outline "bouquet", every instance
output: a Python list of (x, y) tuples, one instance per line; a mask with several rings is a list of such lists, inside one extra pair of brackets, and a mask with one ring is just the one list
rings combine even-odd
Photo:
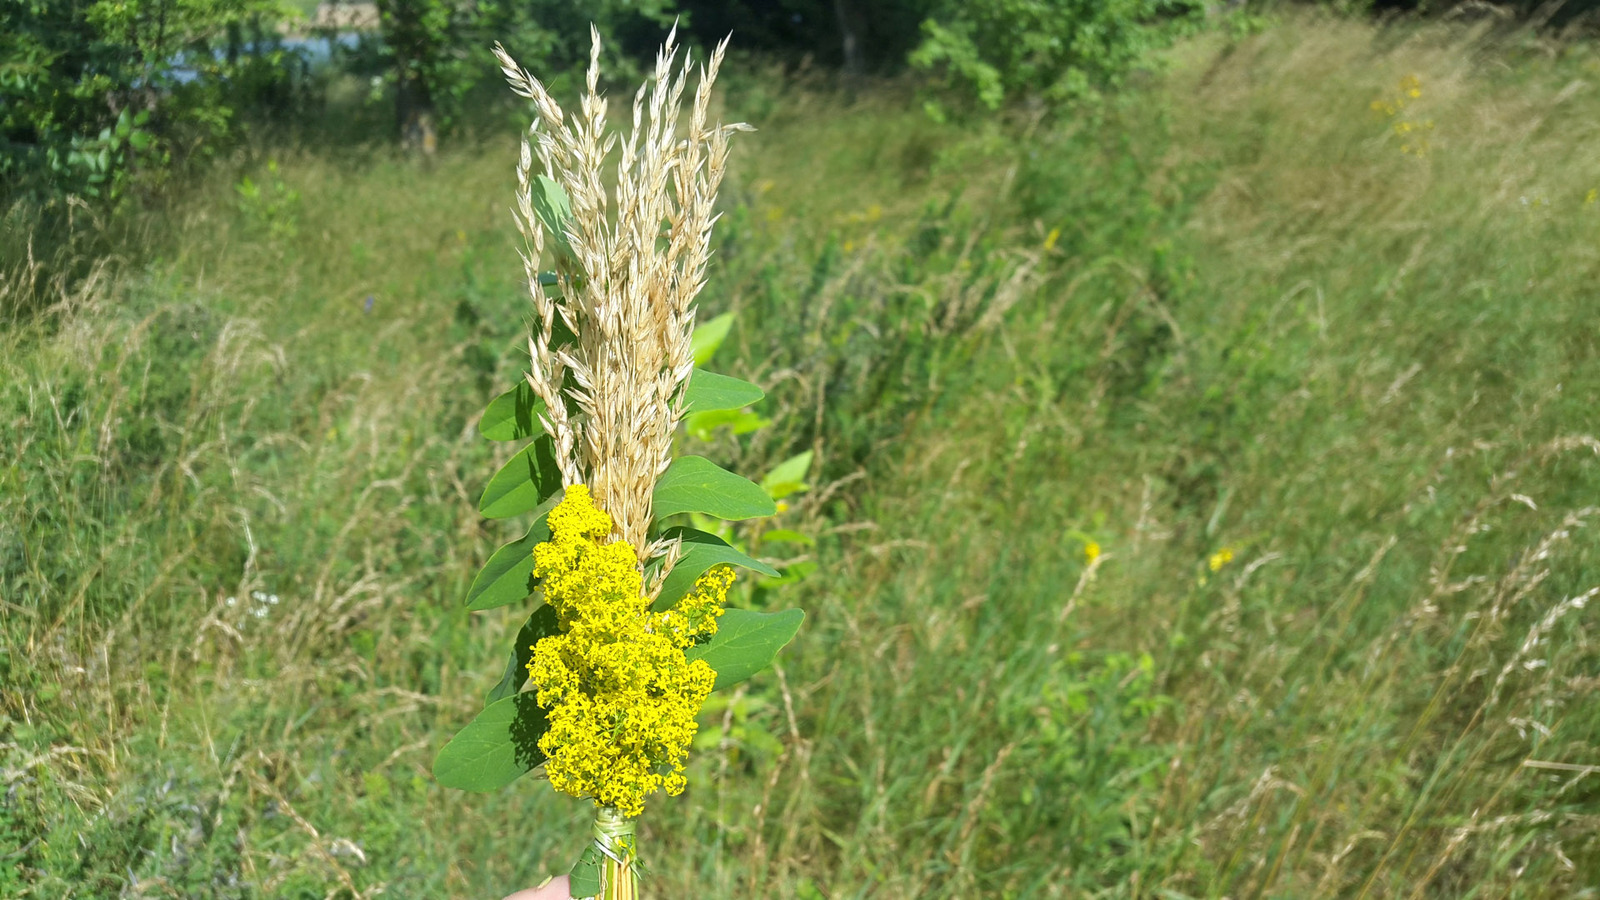
[[(777, 509), (767, 490), (697, 455), (674, 455), (680, 425), (689, 414), (743, 409), (764, 396), (756, 385), (696, 368), (694, 298), (705, 282), (716, 194), (725, 169), (730, 136), (749, 127), (708, 122), (711, 91), (726, 48), (725, 40), (701, 69), (686, 125), (679, 118), (692, 62), (686, 52), (679, 66), (673, 32), (657, 56), (654, 75), (633, 97), (631, 128), (622, 140), (607, 129), (607, 101), (598, 93), (600, 38), (594, 33), (585, 93), (572, 116), (498, 45), (494, 51), (514, 92), (531, 101), (536, 116), (521, 146), (515, 209), (532, 308), (529, 369), (522, 383), (493, 400), (478, 424), (486, 439), (528, 443), (490, 478), (478, 506), (490, 518), (532, 515), (527, 533), (494, 552), (467, 592), (469, 611), (527, 603), (530, 613), (481, 712), (438, 753), (433, 772), (442, 785), (473, 791), (493, 791), (530, 772), (541, 772), (554, 789), (595, 805), (593, 835), (571, 872), (574, 897), (633, 898), (640, 873), (634, 823), (655, 791), (676, 796), (685, 786), (684, 766), (705, 698), (764, 669), (800, 627), (802, 611), (761, 612), (724, 608), (737, 568), (779, 574), (716, 535), (679, 522), (767, 517)], [(615, 190), (608, 194), (604, 177), (616, 152)]]

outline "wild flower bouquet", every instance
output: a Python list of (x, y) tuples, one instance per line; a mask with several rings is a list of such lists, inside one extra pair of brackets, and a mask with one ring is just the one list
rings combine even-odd
[(526, 381), (492, 401), (479, 425), (489, 440), (532, 440), (490, 479), (479, 508), (490, 519), (533, 514), (528, 534), (496, 551), (468, 589), (468, 609), (483, 610), (532, 600), (534, 607), (482, 712), (439, 752), (433, 771), (440, 784), (472, 791), (492, 791), (539, 767), (555, 789), (596, 804), (594, 836), (571, 873), (574, 897), (633, 898), (638, 874), (633, 822), (657, 788), (674, 795), (685, 789), (684, 765), (704, 699), (766, 667), (796, 632), (804, 615), (797, 608), (771, 614), (723, 608), (736, 566), (778, 575), (712, 533), (671, 523), (692, 513), (731, 521), (774, 514), (769, 492), (699, 456), (673, 456), (676, 433), (687, 414), (742, 409), (764, 396), (754, 384), (696, 369), (694, 298), (704, 283), (715, 200), (732, 134), (748, 126), (708, 124), (710, 92), (727, 45), (719, 46), (701, 73), (684, 135), (679, 134), (679, 107), (691, 66), (687, 54), (676, 74), (673, 36), (659, 53), (653, 78), (634, 95), (631, 130), (621, 144), (614, 195), (607, 195), (602, 180), (618, 138), (606, 130), (606, 102), (598, 92), (600, 42), (596, 33), (580, 112), (571, 117), (499, 46), (495, 51), (514, 92), (532, 101), (537, 116), (521, 149), (515, 217), (526, 244), (523, 256), (534, 312)]

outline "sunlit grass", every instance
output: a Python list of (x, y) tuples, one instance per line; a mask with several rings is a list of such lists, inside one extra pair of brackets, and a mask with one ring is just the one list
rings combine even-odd
[[(824, 476), (790, 515), (821, 535), (819, 573), (782, 599), (811, 613), (777, 670), (709, 713), (688, 796), (646, 835), (659, 896), (1570, 897), (1594, 888), (1600, 713), (1594, 705), (1600, 473), (1592, 405), (1600, 387), (1594, 293), (1600, 262), (1597, 57), (1585, 47), (1474, 36), (1463, 27), (1383, 32), (1341, 21), (1292, 20), (1235, 43), (1209, 36), (1178, 47), (1163, 80), (1088, 117), (992, 125), (932, 125), (897, 86), (856, 100), (766, 85), (728, 99), (759, 127), (736, 156), (705, 303), (740, 315), (719, 364), (768, 387), (774, 426), (743, 445), (723, 436), (707, 451), (745, 472), (814, 447)], [(0, 548), (7, 798), (0, 808), (0, 895), (317, 896), (385, 885), (386, 896), (497, 896), (570, 859), (583, 809), (533, 789), (467, 798), (432, 785), (427, 762), (490, 686), (481, 668), (517, 627), (510, 615), (466, 616), (458, 602), (477, 563), (505, 538), (476, 517), (477, 475), (493, 468), (470, 424), (495, 387), (514, 378), (526, 312), (506, 203), (515, 159), (511, 137), (446, 151), (431, 171), (390, 156), (271, 151), (292, 204), (243, 208), (232, 177), (218, 178), (70, 305), (0, 337)], [(1410, 153), (1379, 103), (1401, 95), (1409, 121), (1432, 121), (1426, 154)]]

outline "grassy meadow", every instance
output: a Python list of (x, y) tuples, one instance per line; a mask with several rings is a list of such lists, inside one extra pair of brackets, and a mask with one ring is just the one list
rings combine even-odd
[[(816, 545), (761, 543), (762, 554), (816, 567), (798, 583), (748, 589), (741, 603), (803, 605), (808, 621), (777, 667), (707, 709), (685, 796), (653, 802), (640, 830), (652, 897), (1600, 898), (1600, 179), (1600, 50), (1456, 24), (1390, 26), (1291, 16), (1249, 36), (1200, 35), (1167, 52), (1162, 69), (1096, 109), (935, 124), (899, 82), (840, 92), (750, 73), (724, 82), (727, 112), (760, 128), (737, 139), (703, 311), (738, 315), (716, 367), (765, 386), (772, 427), (696, 449), (744, 475), (813, 448), (812, 488), (778, 519)], [(433, 754), (482, 704), (522, 612), (464, 613), (467, 582), (511, 531), (475, 511), (480, 486), (513, 448), (479, 439), (475, 418), (524, 368), (527, 306), (510, 212), (515, 146), (509, 131), (450, 144), (427, 166), (387, 149), (272, 145), (131, 228), (128, 246), (49, 298), (51, 307), (0, 328), (0, 897), (498, 898), (572, 862), (590, 811), (528, 779), (492, 796), (440, 789), (428, 773)], [(31, 279), (24, 260), (3, 291)]]

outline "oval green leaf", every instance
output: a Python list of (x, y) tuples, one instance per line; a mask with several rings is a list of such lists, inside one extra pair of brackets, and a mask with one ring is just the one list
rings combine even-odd
[(574, 898), (595, 898), (601, 893), (601, 870), (603, 858), (594, 842), (590, 841), (580, 855), (570, 872), (568, 892)]
[(709, 441), (714, 430), (725, 425), (730, 426), (733, 433), (737, 435), (745, 434), (770, 425), (772, 421), (748, 410), (715, 410), (703, 412), (693, 412), (688, 414), (684, 420), (687, 431), (698, 440)]
[(558, 251), (571, 257), (572, 251), (567, 231), (573, 215), (568, 196), (560, 184), (544, 175), (537, 175), (530, 186), (531, 197), (537, 216), (555, 242)]
[(730, 312), (718, 316), (696, 327), (691, 336), (691, 344), (694, 364), (698, 367), (709, 361), (726, 337), (734, 320), (734, 314)]
[(760, 537), (763, 543), (785, 543), (796, 544), (809, 547), (815, 545), (815, 539), (803, 533), (789, 529), (774, 529), (763, 532)]
[(669, 609), (683, 597), (701, 575), (715, 565), (724, 564), (740, 566), (773, 577), (780, 575), (777, 570), (739, 551), (715, 535), (691, 528), (671, 528), (662, 533), (665, 539), (679, 538), (682, 542), (682, 555), (664, 581), (652, 609), (659, 612)]
[(737, 410), (759, 401), (765, 396), (760, 387), (739, 379), (707, 371), (696, 369), (691, 376), (684, 395), (686, 411), (700, 413), (724, 410)]
[(653, 512), (657, 519), (682, 513), (697, 512), (728, 520), (736, 520), (775, 515), (775, 502), (757, 485), (716, 465), (705, 458), (693, 455), (676, 458), (657, 481), (653, 496)]
[(718, 631), (709, 641), (689, 648), (684, 652), (688, 660), (704, 659), (717, 674), (713, 690), (721, 690), (743, 681), (770, 665), (780, 650), (794, 637), (804, 618), (803, 610), (792, 609), (771, 613), (764, 613), (730, 608), (718, 619)]
[(761, 485), (776, 501), (797, 492), (810, 489), (804, 480), (813, 460), (813, 451), (807, 450), (777, 465), (762, 478)]
[(533, 594), (536, 586), (533, 576), (533, 547), (549, 540), (548, 512), (559, 500), (559, 494), (548, 499), (536, 509), (539, 514), (530, 529), (524, 536), (497, 549), (474, 579), (467, 594), (465, 602), (469, 611), (482, 611), (518, 602)]
[(546, 757), (536, 744), (548, 729), (548, 721), (544, 710), (537, 705), (532, 692), (507, 697), (489, 705), (439, 752), (433, 764), (433, 776), (443, 786), (478, 792), (494, 791), (544, 763)]
[(491, 479), (479, 501), (480, 512), (487, 518), (502, 518), (531, 511), (562, 487), (560, 472), (554, 458), (552, 438), (545, 434), (511, 458)]
[(533, 656), (533, 647), (540, 639), (559, 632), (558, 617), (553, 607), (543, 603), (529, 618), (519, 631), (502, 679), (487, 695), (486, 706), (518, 693), (528, 677), (528, 665)]
[(544, 432), (539, 419), (544, 410), (544, 402), (535, 396), (531, 387), (524, 380), (515, 387), (495, 398), (486, 409), (478, 424), (479, 431), (486, 439), (498, 441), (517, 440), (535, 436)]

